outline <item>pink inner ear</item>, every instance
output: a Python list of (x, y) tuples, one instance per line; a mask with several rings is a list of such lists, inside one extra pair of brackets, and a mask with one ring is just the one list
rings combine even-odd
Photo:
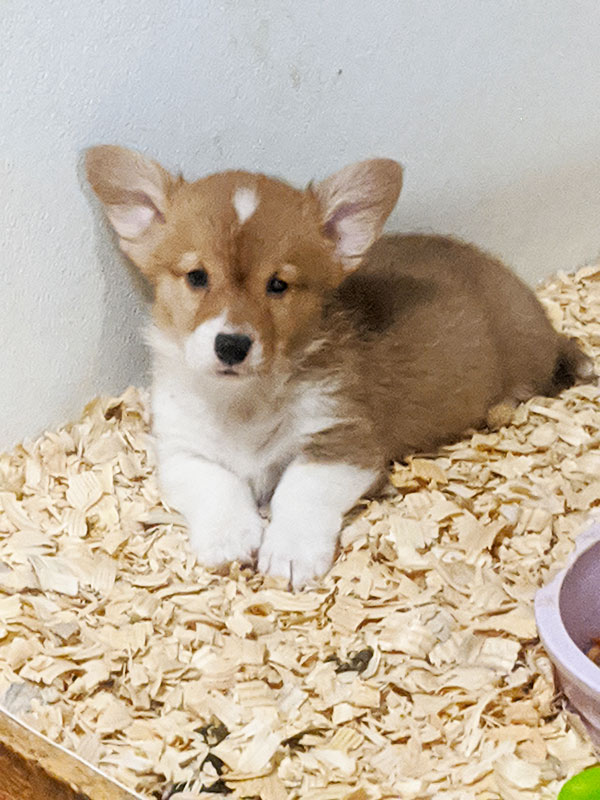
[(164, 216), (156, 207), (150, 198), (145, 193), (136, 193), (131, 198), (130, 202), (119, 204), (113, 204), (108, 207), (108, 215), (111, 222), (120, 237), (126, 239), (134, 239), (143, 234), (153, 221), (165, 222)]
[(339, 234), (338, 228), (344, 218), (361, 210), (361, 204), (357, 203), (350, 203), (341, 206), (335, 210), (331, 217), (325, 223), (323, 231), (325, 236), (332, 239), (338, 238)]
[(335, 241), (337, 251), (341, 258), (354, 258), (364, 254), (375, 238), (377, 232), (374, 228), (373, 211), (363, 204), (357, 202), (344, 205), (337, 209), (323, 227), (325, 235)]

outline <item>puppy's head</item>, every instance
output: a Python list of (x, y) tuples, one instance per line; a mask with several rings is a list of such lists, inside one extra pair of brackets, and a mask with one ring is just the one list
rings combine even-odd
[(88, 179), (106, 210), (122, 249), (153, 284), (155, 293), (154, 314), (156, 324), (177, 342), (189, 367), (206, 374), (241, 377), (279, 369), (310, 341), (327, 294), (358, 266), (396, 203), (403, 179), (400, 165), (389, 159), (373, 159), (346, 168), (302, 192), (281, 181), (263, 175), (237, 171), (219, 173), (191, 183), (172, 176), (155, 162), (122, 147), (100, 146), (89, 149), (86, 160)]

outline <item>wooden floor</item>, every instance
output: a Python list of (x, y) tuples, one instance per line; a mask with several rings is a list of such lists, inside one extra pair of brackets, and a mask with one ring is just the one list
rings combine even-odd
[(67, 784), (55, 780), (36, 764), (20, 756), (0, 742), (0, 800), (89, 800), (87, 795), (74, 792)]

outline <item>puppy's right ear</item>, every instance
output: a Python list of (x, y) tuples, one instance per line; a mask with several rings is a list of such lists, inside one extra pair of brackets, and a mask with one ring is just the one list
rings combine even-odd
[(316, 195), (322, 211), (323, 229), (325, 236), (335, 242), (337, 255), (346, 273), (354, 271), (360, 264), (366, 252), (379, 236), (386, 220), (396, 204), (402, 185), (402, 166), (392, 159), (375, 158), (348, 166), (316, 185), (312, 190)]
[(142, 271), (146, 271), (148, 259), (161, 236), (168, 211), (169, 193), (175, 182), (171, 175), (158, 164), (136, 152), (117, 146), (102, 145), (90, 148), (86, 153), (85, 162), (88, 181), (104, 206), (108, 217), (119, 238), (120, 247)]

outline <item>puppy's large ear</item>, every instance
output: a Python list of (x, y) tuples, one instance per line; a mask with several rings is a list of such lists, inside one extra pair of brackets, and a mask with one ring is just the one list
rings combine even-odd
[(90, 148), (85, 157), (87, 177), (94, 191), (104, 205), (108, 217), (119, 238), (120, 247), (143, 271), (147, 260), (162, 233), (161, 228), (166, 219), (170, 187), (174, 184), (174, 179), (158, 164), (135, 152), (121, 147), (104, 145)]
[(311, 188), (318, 198), (321, 209), (324, 234), (335, 242), (337, 252), (345, 271), (349, 272), (358, 267), (367, 250), (379, 236), (386, 220), (396, 204), (402, 185), (402, 168), (398, 162), (390, 159), (372, 159), (348, 166)]

